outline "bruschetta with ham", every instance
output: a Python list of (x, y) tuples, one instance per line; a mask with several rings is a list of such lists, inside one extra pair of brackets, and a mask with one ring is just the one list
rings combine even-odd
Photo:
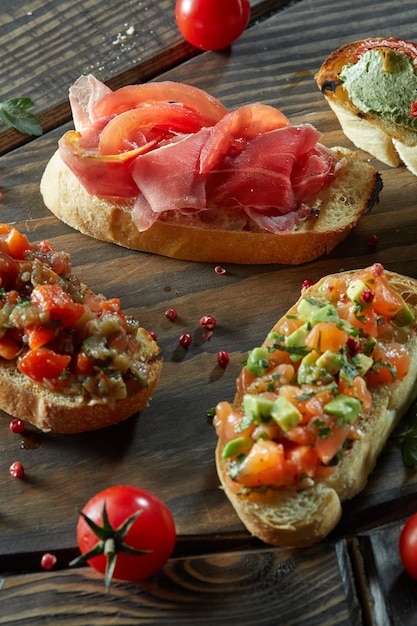
[(148, 331), (141, 327), (139, 322), (123, 313), (119, 299), (96, 294), (79, 280), (72, 271), (68, 254), (56, 251), (47, 240), (32, 245), (25, 235), (12, 226), (0, 223), (0, 409), (45, 431), (67, 434), (96, 430), (122, 421), (146, 407), (157, 384), (162, 366), (162, 352)]
[(167, 81), (122, 87), (114, 92), (91, 75), (80, 77), (69, 91), (75, 129), (64, 134), (42, 177), (41, 190), (46, 206), (61, 220), (85, 234), (130, 248), (194, 261), (244, 263), (302, 263), (329, 252), (344, 238), (377, 200), (381, 185), (380, 176), (372, 166), (359, 160), (354, 153), (340, 148), (328, 149), (320, 142), (322, 134), (310, 124), (292, 125), (280, 110), (264, 104), (251, 104), (229, 111), (213, 96), (193, 86)]
[(367, 268), (328, 276), (302, 291), (300, 299), (275, 325), (263, 343), (249, 352), (238, 379), (234, 402), (220, 401), (215, 409), (214, 424), (218, 437), (216, 456), (217, 471), (225, 493), (248, 531), (269, 544), (295, 547), (307, 546), (323, 540), (335, 527), (342, 516), (342, 503), (363, 489), (389, 436), (417, 395), (417, 339), (416, 324), (417, 302), (417, 281), (385, 270), (380, 263)]

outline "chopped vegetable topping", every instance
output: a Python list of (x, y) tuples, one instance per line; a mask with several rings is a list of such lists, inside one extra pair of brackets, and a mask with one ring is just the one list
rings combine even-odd
[(68, 254), (55, 251), (46, 240), (32, 246), (24, 235), (16, 229), (5, 224), (0, 224), (0, 358), (17, 361), (17, 369), (27, 377), (50, 390), (83, 397), (88, 402), (110, 402), (127, 397), (127, 387), (138, 385), (143, 388), (147, 383), (146, 365), (140, 360), (141, 348), (136, 336), (139, 326), (137, 321), (125, 317), (118, 299), (107, 300), (104, 296), (92, 294), (72, 273)]
[(278, 323), (262, 345), (251, 350), (238, 378), (235, 403), (221, 402), (217, 405), (213, 423), (223, 447), (223, 458), (227, 460), (231, 484), (236, 492), (267, 488), (306, 487), (332, 473), (343, 456), (361, 435), (360, 420), (372, 410), (372, 387), (400, 380), (406, 375), (409, 367), (409, 355), (405, 346), (415, 319), (412, 311), (403, 299), (390, 285), (381, 265), (377, 263), (366, 269), (329, 277), (322, 285), (313, 299), (305, 289), (295, 315), (289, 315)]

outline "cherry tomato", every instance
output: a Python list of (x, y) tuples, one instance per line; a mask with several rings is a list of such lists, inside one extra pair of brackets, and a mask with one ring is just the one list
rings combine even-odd
[(142, 489), (131, 486), (114, 486), (98, 493), (89, 500), (82, 510), (77, 526), (77, 541), (82, 556), (70, 563), (74, 566), (86, 561), (93, 568), (106, 575), (106, 586), (109, 586), (112, 578), (127, 581), (137, 581), (151, 576), (163, 566), (171, 555), (176, 541), (176, 530), (172, 515), (166, 504), (156, 496)]
[(194, 46), (204, 50), (220, 50), (232, 44), (244, 31), (249, 21), (250, 15), (250, 5), (248, 0), (176, 0), (176, 19), (179, 30), (186, 40)]
[(399, 549), (401, 560), (405, 569), (411, 577), (417, 580), (417, 513), (416, 513), (410, 517), (401, 531), (399, 542)]

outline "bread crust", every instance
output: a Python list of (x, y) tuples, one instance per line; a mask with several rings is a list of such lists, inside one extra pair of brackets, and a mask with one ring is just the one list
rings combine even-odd
[(58, 150), (49, 161), (41, 180), (41, 191), (46, 207), (58, 218), (73, 228), (89, 236), (133, 249), (179, 259), (217, 263), (256, 264), (298, 264), (306, 262), (328, 253), (344, 239), (364, 214), (375, 204), (382, 186), (381, 178), (375, 168), (361, 161), (354, 152), (334, 147), (335, 156), (347, 159), (347, 165), (341, 168), (336, 180), (328, 190), (318, 218), (308, 220), (294, 231), (275, 234), (260, 232), (225, 230), (204, 224), (190, 225), (170, 217), (169, 211), (145, 232), (138, 232), (130, 215), (134, 199), (96, 197), (87, 193), (60, 157)]
[[(228, 473), (228, 461), (222, 458), (222, 444), (219, 439), (216, 449), (216, 468), (223, 489), (239, 517), (250, 533), (265, 542), (274, 545), (292, 547), (305, 547), (323, 540), (339, 521), (342, 514), (342, 503), (356, 495), (364, 488), (381, 452), (392, 432), (417, 395), (417, 334), (415, 326), (407, 345), (410, 356), (409, 373), (402, 379), (390, 385), (380, 385), (372, 390), (373, 409), (370, 415), (360, 418), (359, 428), (363, 434), (362, 438), (355, 441), (349, 453), (342, 457), (334, 473), (329, 477), (301, 490), (294, 489), (268, 490), (262, 494), (254, 491), (248, 495), (237, 495)], [(385, 270), (390, 283), (398, 290), (416, 315), (417, 309), (417, 281)], [(316, 297), (320, 287), (328, 277), (324, 278), (304, 292), (298, 301), (284, 316), (295, 314), (301, 297)], [(280, 326), (281, 320), (273, 327), (272, 332)]]
[(332, 52), (323, 63), (315, 77), (318, 86), (326, 100), (338, 119), (344, 133), (352, 142), (357, 147), (368, 152), (382, 162), (392, 167), (396, 167), (404, 163), (413, 174), (417, 176), (417, 132), (390, 121), (385, 120), (360, 110), (352, 103), (346, 91), (340, 83), (339, 75), (345, 65), (354, 63), (358, 61), (357, 50), (364, 41), (357, 41), (345, 45)]
[(52, 391), (26, 377), (17, 370), (15, 362), (0, 360), (0, 408), (12, 416), (23, 420), (46, 432), (52, 432), (60, 434), (73, 434), (95, 430), (116, 424), (143, 410), (148, 405), (159, 378), (162, 365), (162, 354), (160, 349), (145, 329), (138, 328), (137, 338), (141, 347), (141, 356), (147, 375), (147, 383), (146, 388), (138, 383), (128, 386), (127, 398), (118, 400), (113, 403), (105, 402), (87, 403), (81, 395), (74, 396)]

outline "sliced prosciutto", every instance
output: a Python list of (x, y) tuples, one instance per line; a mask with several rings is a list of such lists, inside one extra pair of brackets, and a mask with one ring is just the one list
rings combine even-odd
[(170, 81), (125, 87), (114, 92), (92, 77), (81, 77), (71, 89), (70, 98), (76, 130), (67, 132), (59, 142), (60, 156), (91, 195), (134, 198), (132, 218), (139, 231), (148, 230), (157, 219), (165, 219), (173, 212), (186, 218), (188, 214), (217, 211), (222, 225), (226, 222), (246, 224), (249, 220), (260, 230), (275, 232), (291, 229), (298, 221), (307, 219), (311, 213), (309, 203), (333, 180), (338, 162), (331, 152), (319, 143), (322, 135), (310, 124), (291, 126), (288, 119), (276, 108), (260, 104), (245, 105), (229, 112), (212, 96), (197, 88)]

